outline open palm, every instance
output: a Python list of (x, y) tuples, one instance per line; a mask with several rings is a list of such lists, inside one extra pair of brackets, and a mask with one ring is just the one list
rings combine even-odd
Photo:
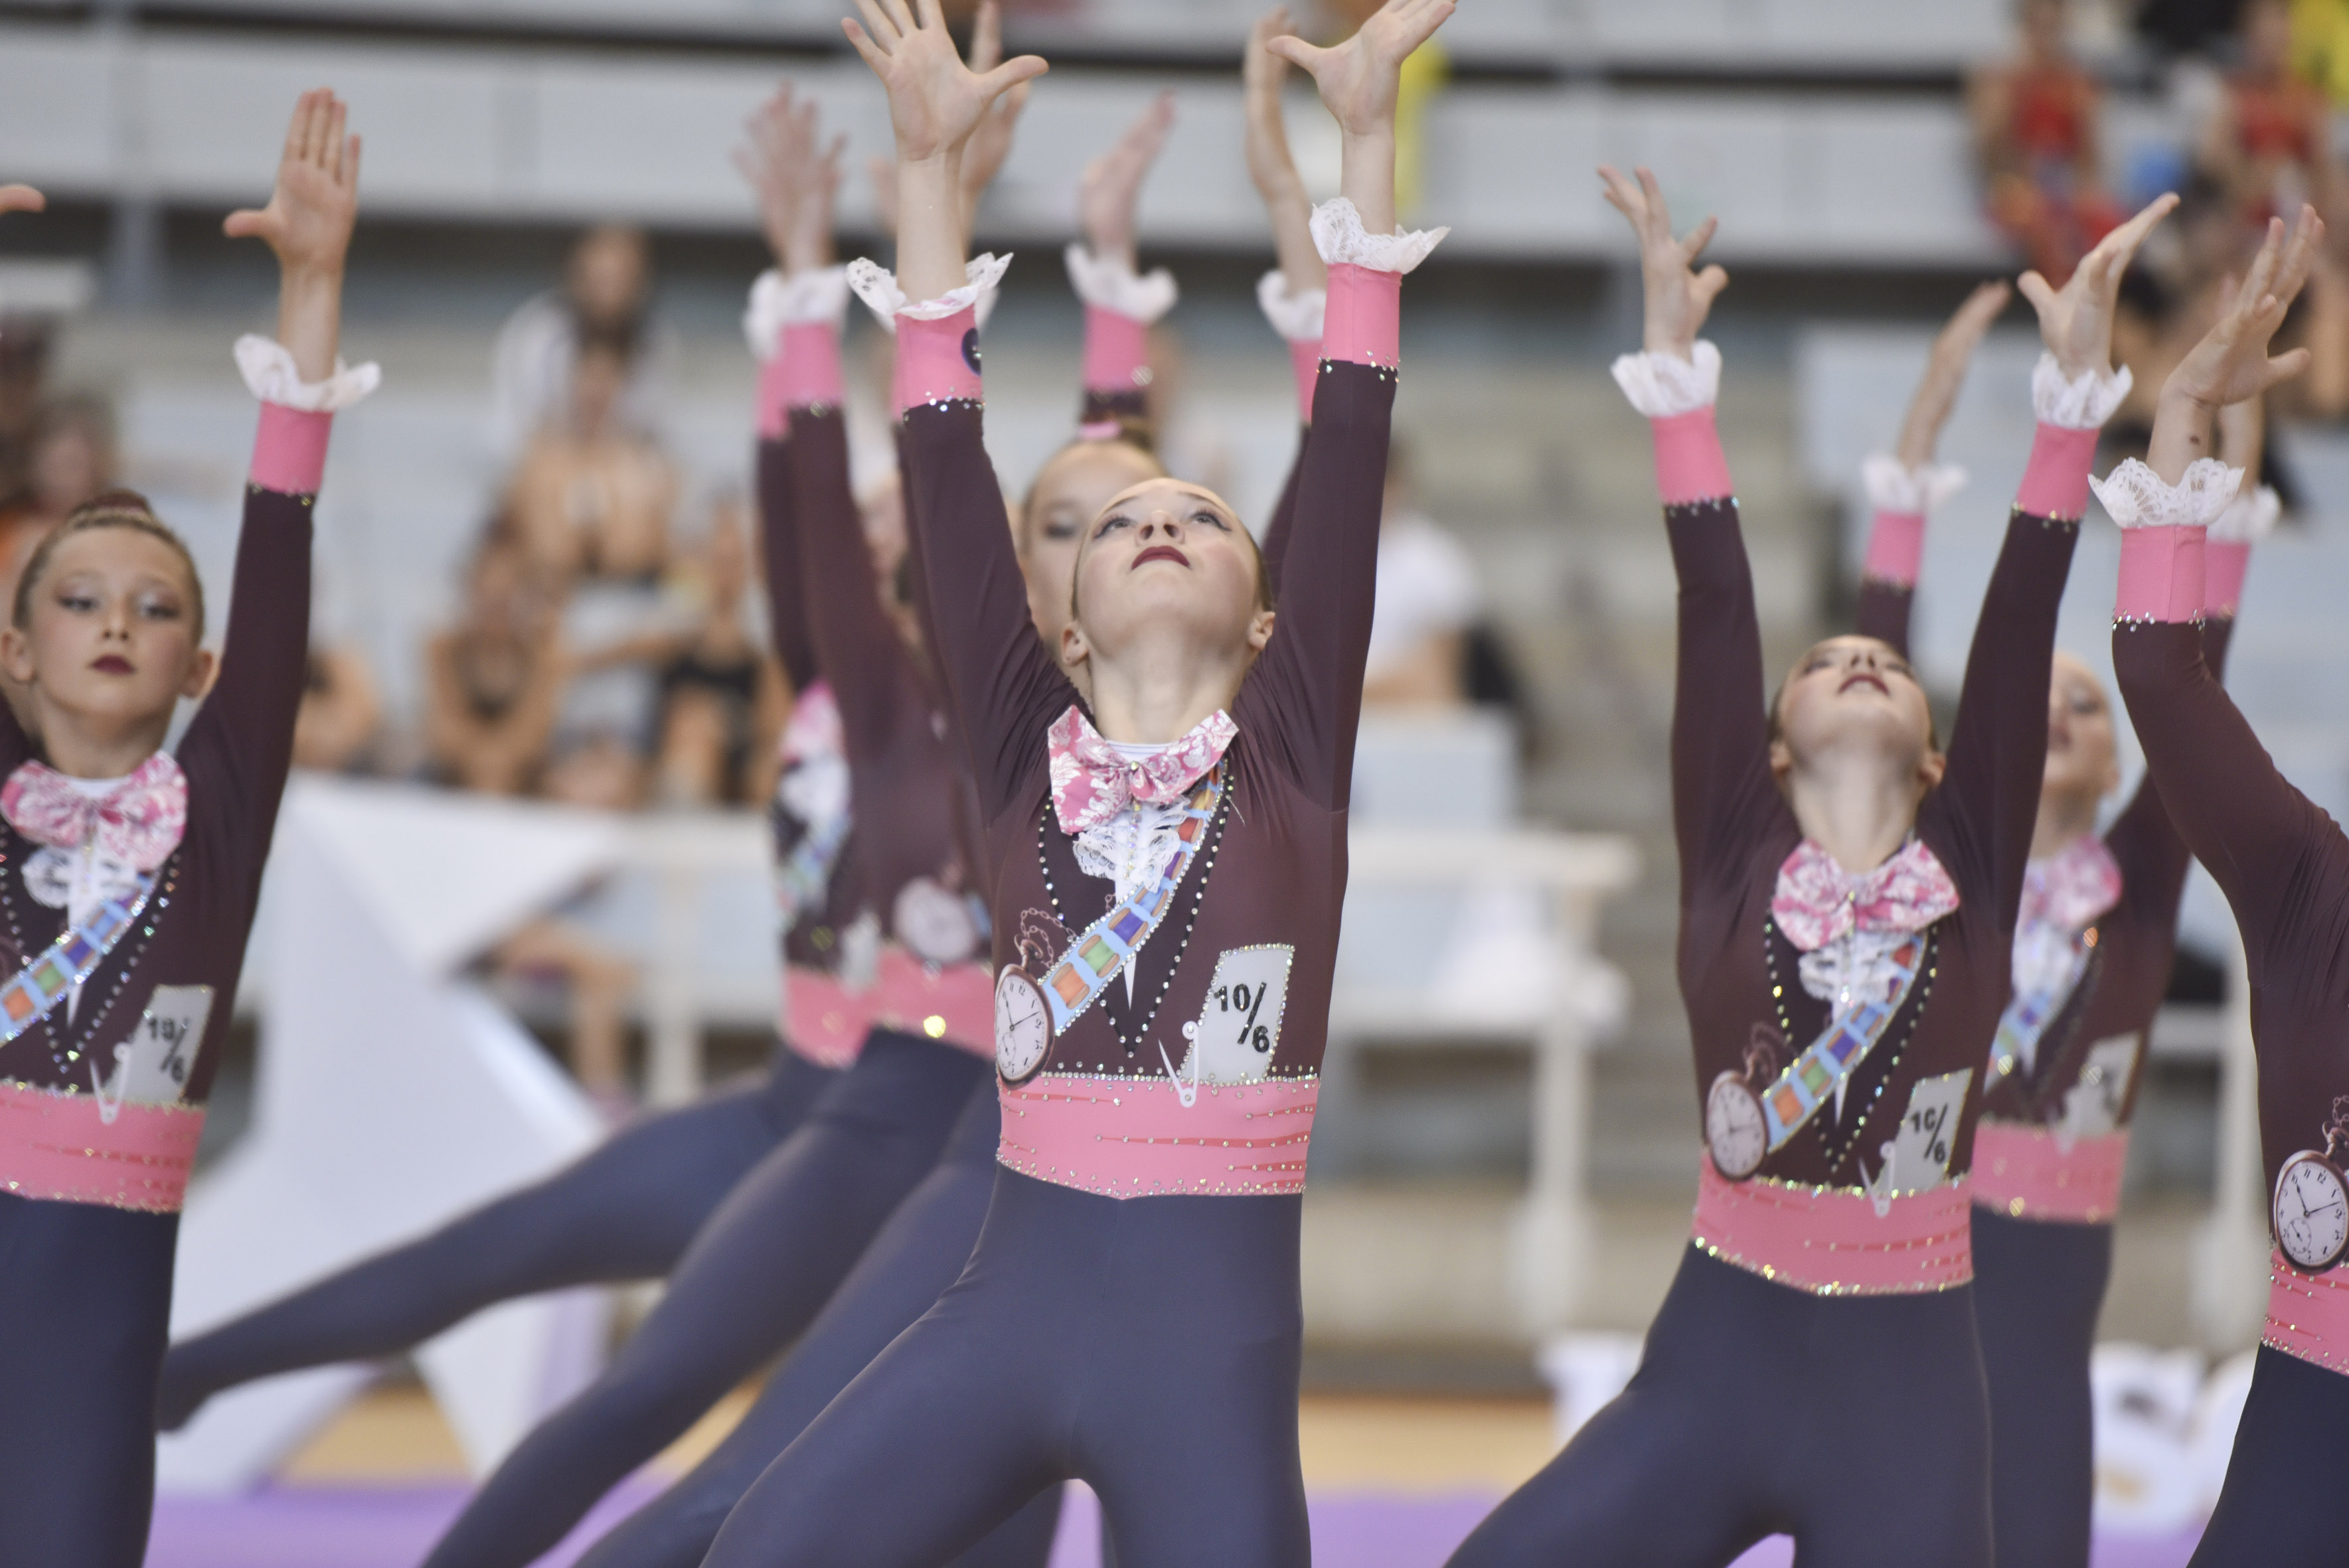
[(1606, 186), (1605, 198), (1630, 220), (1640, 248), (1645, 302), (1644, 350), (1689, 359), (1712, 304), (1729, 281), (1727, 272), (1715, 263), (1696, 271), (1695, 263), (1716, 232), (1717, 221), (1709, 217), (1684, 239), (1675, 237), (1668, 207), (1651, 170), (1637, 168), (1635, 180), (1604, 165), (1599, 171)]
[(261, 238), (276, 254), (282, 269), (290, 273), (340, 273), (356, 221), (360, 139), (346, 133), (347, 106), (328, 89), (305, 92), (294, 111), (271, 198), (264, 208), (235, 211), (222, 223), (227, 236)]
[(2055, 290), (2037, 271), (2025, 272), (2016, 285), (2039, 315), (2044, 343), (2066, 377), (2075, 379), (2085, 373), (2109, 373), (2111, 335), (2121, 279), (2136, 252), (2154, 228), (2178, 205), (2178, 196), (2165, 193), (2106, 235), (2084, 258), (2062, 291)]
[(937, 0), (916, 0), (910, 12), (905, 0), (856, 0), (864, 23), (843, 18), (843, 30), (885, 86), (900, 160), (919, 162), (959, 150), (999, 95), (1048, 69), (1040, 57), (1019, 57), (979, 75), (965, 65), (949, 35)]
[(1316, 47), (1291, 35), (1268, 37), (1265, 48), (1313, 75), (1323, 101), (1346, 133), (1357, 136), (1370, 135), (1392, 124), (1399, 89), (1402, 62), (1429, 38), (1454, 9), (1454, 0), (1390, 0), (1345, 42), (1330, 48)]
[(2206, 408), (2220, 408), (2257, 397), (2275, 385), (2302, 373), (2312, 360), (2305, 347), (2271, 358), (2269, 345), (2307, 278), (2325, 229), (2313, 207), (2304, 206), (2288, 240), (2282, 219), (2271, 219), (2264, 243), (2245, 278), (2230, 291), (2216, 323), (2173, 372), (2164, 390), (2183, 395)]

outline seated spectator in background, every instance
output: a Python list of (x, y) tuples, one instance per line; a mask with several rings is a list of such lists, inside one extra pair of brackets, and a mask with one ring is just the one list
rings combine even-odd
[(381, 730), (382, 710), (378, 687), (368, 664), (355, 645), (315, 643), (306, 659), (304, 692), (297, 711), (293, 749), (294, 767), (327, 772), (350, 773), (374, 771), (374, 750)]
[(460, 788), (498, 795), (523, 795), (535, 790), (545, 766), (567, 674), (554, 607), (524, 552), (508, 531), (494, 525), (480, 545), (468, 572), (465, 603), (458, 623), (429, 644), (425, 738), (431, 764), (440, 777)]
[(2291, 0), (2244, 0), (2235, 41), (2235, 63), (2199, 139), (2197, 164), (2224, 189), (2247, 226), (2263, 228), (2271, 216), (2294, 211), (2302, 201), (2313, 203), (2329, 223), (2338, 224), (2344, 213), (2342, 171), (2331, 140), (2330, 107), (2323, 90), (2299, 73), (2294, 64)]
[(117, 469), (113, 420), (107, 404), (94, 397), (76, 397), (43, 403), (36, 411), (24, 436), (22, 481), (14, 500), (0, 510), (0, 603), (12, 603), (16, 582), (36, 546), (73, 510), (115, 484)]
[(22, 315), (0, 315), (0, 505), (15, 501), (25, 488), (29, 462), (29, 437), (45, 389), (53, 336), (47, 321)]
[(1482, 598), (1472, 561), (1455, 537), (1414, 508), (1407, 449), (1398, 438), (1390, 449), (1378, 552), (1376, 589), (1362, 701), (1369, 707), (1452, 707), (1466, 702), (1465, 664), (1469, 634), (1477, 622)]
[(757, 632), (747, 621), (753, 564), (740, 500), (730, 498), (717, 505), (708, 536), (680, 584), (692, 597), (698, 623), (692, 634), (676, 640), (658, 665), (660, 718), (657, 761), (658, 799), (665, 805), (746, 804), (763, 800), (773, 786), (771, 763), (788, 705), (781, 675)]
[(492, 437), (499, 455), (516, 459), (543, 427), (564, 418), (573, 406), (573, 378), (583, 343), (592, 336), (621, 344), (627, 364), (628, 377), (616, 400), (621, 420), (646, 433), (659, 430), (673, 344), (649, 317), (652, 281), (649, 241), (637, 228), (614, 224), (590, 229), (570, 253), (564, 286), (532, 298), (510, 317), (496, 339), (492, 369)]
[(597, 333), (580, 341), (565, 418), (543, 427), (532, 440), (512, 481), (507, 503), (516, 536), (537, 569), (564, 583), (583, 579), (652, 583), (667, 563), (668, 526), (678, 490), (677, 470), (656, 443), (624, 418), (622, 405), (631, 372), (628, 345), (616, 335)]
[(2104, 188), (2101, 163), (2101, 92), (2095, 79), (2070, 53), (2064, 0), (2023, 0), (2019, 8), (2020, 50), (2013, 57), (1975, 72), (1968, 83), (1969, 108), (1991, 216), (2036, 269), (2060, 288), (2087, 251), (2127, 215)]

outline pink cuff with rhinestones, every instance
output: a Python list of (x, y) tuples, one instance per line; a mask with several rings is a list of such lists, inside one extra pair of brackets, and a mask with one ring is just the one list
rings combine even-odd
[(1666, 506), (1726, 499), (1733, 493), (1724, 455), (1718, 438), (1713, 407), (1709, 405), (1690, 413), (1651, 420), (1659, 488)]
[(983, 398), (975, 308), (966, 308), (940, 320), (926, 320), (905, 315), (896, 316), (894, 399), (898, 416), (918, 405), (959, 399), (977, 400)]
[(1201, 1084), (1188, 1108), (1167, 1078), (1048, 1072), (1018, 1086), (998, 1083), (1003, 1119), (998, 1162), (1036, 1179), (1115, 1198), (1163, 1195), (1259, 1195), (1298, 1193), (1304, 1190), (1308, 1146), (1318, 1098), (1317, 1079), (1272, 1078), (1250, 1084)]
[(1341, 262), (1329, 266), (1321, 357), (1327, 360), (1368, 365), (1392, 369), (1399, 364), (1400, 273), (1376, 270)]
[(1146, 387), (1149, 381), (1146, 325), (1143, 322), (1100, 306), (1086, 306), (1082, 381), (1087, 391), (1099, 394), (1129, 394)]
[(2251, 546), (2246, 542), (2206, 539), (2204, 546), (2204, 579), (2203, 607), (2206, 614), (2232, 617), (2238, 612)]
[(779, 354), (762, 362), (760, 368), (757, 399), (757, 425), (759, 437), (763, 440), (781, 440), (787, 437), (789, 430), (789, 373), (785, 357)]
[(333, 418), (329, 413), (303, 411), (264, 401), (250, 472), (250, 482), (261, 488), (290, 495), (315, 494), (320, 488)]
[(782, 330), (778, 361), (781, 366), (781, 389), (787, 407), (833, 407), (843, 402), (844, 387), (838, 329), (829, 321), (788, 324)]
[(1892, 1196), (1879, 1212), (1876, 1200), (1861, 1191), (1805, 1186), (1757, 1178), (1732, 1183), (1703, 1157), (1692, 1240), (1712, 1256), (1793, 1288), (1823, 1295), (1921, 1294), (1951, 1288), (1971, 1280), (1970, 1208), (1965, 1178), (1960, 1177), (1925, 1192)]
[(2262, 1344), (2338, 1374), (2349, 1374), (2349, 1271), (2337, 1266), (2318, 1276), (2302, 1274), (2272, 1248), (2271, 1297)]
[(2116, 621), (2189, 624), (2201, 620), (2205, 603), (2205, 527), (2188, 525), (2136, 526), (2123, 531), (2115, 615)]
[(1313, 404), (1321, 357), (1321, 343), (1319, 339), (1288, 340), (1288, 346), (1297, 389), (1300, 424), (1310, 425), (1312, 418)]
[(1920, 575), (1926, 520), (1922, 514), (1878, 511), (1874, 518), (1862, 574), (1867, 578), (1913, 589)]
[(2095, 428), (2076, 429), (2043, 423), (2038, 424), (2029, 461), (2015, 503), (2019, 510), (2034, 516), (2075, 521), (2084, 516), (2089, 494), (2088, 478), (2099, 434)]
[(2110, 1223), (2116, 1215), (2128, 1143), (2127, 1130), (2075, 1140), (2066, 1147), (2049, 1128), (1984, 1119), (1978, 1126), (1971, 1166), (1974, 1203), (2012, 1218), (2086, 1223)]
[(179, 1212), (205, 1118), (202, 1107), (118, 1102), (109, 1119), (97, 1097), (0, 1080), (0, 1189), (27, 1199), (83, 1203), (156, 1212)]

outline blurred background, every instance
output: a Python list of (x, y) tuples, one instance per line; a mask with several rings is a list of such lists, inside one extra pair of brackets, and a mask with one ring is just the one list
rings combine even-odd
[[(1467, 0), (1416, 65), (1404, 119), (1407, 221), (1454, 231), (1412, 282), (1338, 1019), (1307, 1207), (1308, 1440), (1318, 1484), (1496, 1495), (1625, 1377), (1682, 1245), (1699, 1142), (1673, 954), (1676, 869), (1664, 810), (1673, 597), (1643, 434), (1604, 368), (1639, 338), (1639, 272), (1592, 166), (1651, 165), (1684, 223), (1713, 212), (1733, 282), (1710, 329), (1729, 364), (1721, 407), (1774, 666), (1847, 622), (1867, 522), (1859, 460), (1889, 446), (1933, 330), (1975, 281), (2034, 265), (2058, 279), (2112, 222), (2164, 190), (2186, 198), (2132, 278), (2116, 348), (2137, 377), (2098, 469), (2141, 444), (2154, 391), (2269, 212), (2311, 199), (2349, 236), (2349, 0)], [(789, 694), (767, 657), (749, 502), (754, 369), (737, 323), (767, 255), (730, 151), (744, 117), (784, 77), (818, 96), (857, 169), (889, 150), (885, 106), (837, 32), (843, 0), (0, 0), (0, 176), (43, 186), (50, 212), (0, 219), (0, 580), (79, 499), (118, 480), (148, 491), (223, 588), (253, 412), (226, 352), (236, 332), (268, 329), (274, 281), (265, 253), (219, 237), (222, 213), (264, 197), (288, 102), (331, 83), (367, 143), (346, 353), (384, 364), (385, 390), (340, 423), (318, 516), (319, 597), (299, 761), (320, 771), (622, 814), (637, 848), (465, 956), (477, 978), (607, 1114), (678, 1099), (764, 1056), (774, 1014), (774, 933), (760, 817)], [(1008, 46), (1052, 60), (978, 220), (978, 243), (1020, 253), (988, 331), (990, 449), (1012, 493), (1071, 428), (1081, 315), (1061, 273), (1080, 171), (1159, 87), (1175, 92), (1179, 120), (1142, 202), (1143, 263), (1172, 267), (1184, 294), (1153, 346), (1170, 462), (1263, 519), (1295, 444), (1287, 358), (1253, 303), (1270, 239), (1241, 165), (1238, 61), (1249, 0), (1006, 0)], [(2248, 1058), (2230, 1003), (2235, 938), (2222, 903), (2199, 880), (2137, 1127), (2099, 1371), (2104, 1525), (2183, 1554), (2216, 1478), (2263, 1297), (2263, 1214), (2241, 1114)], [(2349, 803), (2349, 704), (2337, 606), (2349, 577), (2349, 253), (2327, 258), (2286, 331), (2317, 363), (2271, 409), (2269, 474), (2288, 512), (2253, 567), (2229, 683), (2293, 780), (2339, 817)], [(2018, 304), (1981, 353), (1941, 449), (1973, 482), (1934, 522), (1918, 606), (1919, 663), (1947, 705), (2027, 444), (2034, 329)], [(297, 1476), (462, 1473), (422, 1394), (396, 1380), (300, 1460)], [(2116, 533), (2091, 517), (2064, 610), (2064, 645), (2105, 669)], [(267, 1020), (267, 965), (254, 965), (207, 1135), (209, 1161), (236, 1146)], [(848, 344), (860, 477), (887, 462), (879, 331), (859, 315)], [(1308, 184), (1335, 192), (1336, 129), (1301, 87), (1288, 117)], [(595, 541), (588, 571), (557, 589), (532, 549), (550, 526)], [(844, 192), (843, 253), (887, 256), (861, 171)], [(1361, 0), (1326, 0), (1299, 30), (1342, 36)]]

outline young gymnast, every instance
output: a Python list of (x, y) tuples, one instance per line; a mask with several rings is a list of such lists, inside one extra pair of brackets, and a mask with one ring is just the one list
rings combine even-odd
[[(241, 338), (235, 358), (263, 408), (248, 483), (223, 657), (203, 649), (204, 591), (185, 545), (136, 493), (115, 490), (78, 508), (36, 548), (20, 581), (0, 652), (41, 740), (0, 704), (0, 902), (12, 974), (0, 991), (0, 1329), (23, 1348), (0, 1381), (0, 1553), (14, 1568), (135, 1568), (143, 1558), (151, 1505), (155, 1383), (165, 1341), (179, 1213), (231, 1010), (292, 747), (306, 655), (312, 515), (333, 417), (376, 385), (376, 368), (346, 369), (336, 356), (343, 267), (355, 218), (359, 150), (340, 101), (325, 90), (305, 94), (295, 109), (269, 204), (230, 216), (225, 232), (264, 241), (282, 276), (276, 338)], [(181, 698), (203, 699), (175, 753), (160, 749)]]
[(1692, 269), (1713, 225), (1679, 242), (1653, 177), (1609, 171), (1608, 195), (1639, 233), (1647, 290), (1646, 353), (1618, 361), (1616, 377), (1651, 424), (1682, 599), (1672, 773), (1683, 900), (1679, 965), (1694, 1040), (1705, 1140), (1692, 1241), (1628, 1389), (1472, 1534), (1452, 1560), (1463, 1568), (1584, 1557), (1664, 1564), (1725, 1564), (1767, 1533), (1791, 1532), (1806, 1568), (1886, 1561), (1984, 1568), (1991, 1557), (1988, 1431), (1969, 1282), (1968, 1167), (1982, 1060), (2001, 1011), (2044, 759), (2053, 635), (2098, 424), (2122, 389), (2107, 367), (2111, 310), (2127, 254), (2168, 208), (2166, 199), (2107, 238), (2060, 294), (2027, 281), (2049, 352), (2033, 380), (2039, 434), (1981, 615), (1947, 758), (1937, 748), (1926, 696), (1902, 658), (1872, 636), (1835, 637), (1809, 651), (1766, 701), (1751, 579), (1713, 414), (1720, 359), (1697, 334), (1727, 274)]
[[(1273, 610), (1247, 531), (1212, 494), (1163, 479), (1133, 486), (1084, 528), (1059, 661), (1040, 646), (981, 434), (971, 299), (995, 265), (967, 269), (951, 200), (956, 149), (992, 97), (1044, 68), (1027, 57), (979, 77), (956, 59), (936, 1), (869, 0), (849, 35), (889, 90), (900, 168), (899, 405), (911, 505), (942, 664), (972, 748), (985, 820), (987, 890), (998, 938), (997, 1067), (1004, 1078), (1001, 1168), (979, 1243), (960, 1280), (830, 1405), (742, 1500), (712, 1549), (709, 1563), (926, 1563), (948, 1557), (1042, 1487), (1081, 1476), (1102, 1496), (1123, 1568), (1195, 1563), (1291, 1564), (1309, 1555), (1297, 1445), (1298, 1214), (1343, 882), (1343, 825), (1395, 356), (1399, 277), (1433, 242), (1392, 230), (1392, 110), (1400, 63), (1451, 10), (1447, 0), (1396, 0), (1339, 49), (1278, 46), (1316, 75), (1346, 137), (1345, 200), (1322, 211), (1319, 231), (1333, 259), (1330, 331), (1275, 636)], [(1061, 665), (1087, 665), (1089, 711)]]
[[(2112, 710), (2100, 680), (2080, 659), (2058, 651), (2050, 696), (2048, 752), (2012, 957), (2013, 988), (1989, 1053), (1971, 1170), (1975, 1312), (1990, 1396), (1994, 1540), (2000, 1568), (2079, 1564), (2088, 1560), (2094, 1482), (2089, 1353), (2110, 1270), (2112, 1231), (2147, 1037), (2170, 977), (2178, 904), (2190, 859), (2149, 776), (2102, 835), (2095, 830), (2101, 804), (2120, 782)], [(2004, 285), (1985, 285), (1944, 331), (1904, 428), (1899, 454), (1870, 459), (1867, 480), (1877, 509), (1862, 587), (1859, 629), (1905, 653), (1926, 514), (1962, 477), (1931, 463), (1931, 446), (1982, 328), (2005, 300)], [(2222, 671), (2250, 545), (2280, 510), (2274, 490), (2240, 495), (2213, 529), (2231, 570), (2211, 575), (2203, 626), (2204, 654), (2214, 678)], [(2261, 432), (2256, 400), (2222, 410), (2226, 461), (2256, 471)]]
[(2209, 669), (2204, 622), (2209, 603), (2227, 598), (2240, 552), (2206, 537), (2240, 477), (2206, 457), (2212, 410), (2251, 398), (2308, 366), (2307, 349), (2270, 359), (2269, 346), (2323, 243), (2323, 226), (2306, 206), (2288, 242), (2280, 220), (2219, 320), (2164, 383), (2147, 463), (2124, 462), (2097, 492), (2124, 533), (2113, 642), (2116, 673), (2149, 768), (2178, 831), (2225, 892), (2242, 934), (2251, 989), (2263, 1161), (2271, 1192), (2271, 1289), (2268, 1320), (2220, 1500), (2192, 1560), (2197, 1566), (2336, 1563), (2349, 1509), (2338, 1480), (2349, 1454), (2349, 1313), (2340, 1264), (2349, 1243), (2349, 1192), (2342, 1171), (2349, 1140), (2349, 1040), (2340, 1023), (2349, 1006), (2349, 837), (2283, 778)]

